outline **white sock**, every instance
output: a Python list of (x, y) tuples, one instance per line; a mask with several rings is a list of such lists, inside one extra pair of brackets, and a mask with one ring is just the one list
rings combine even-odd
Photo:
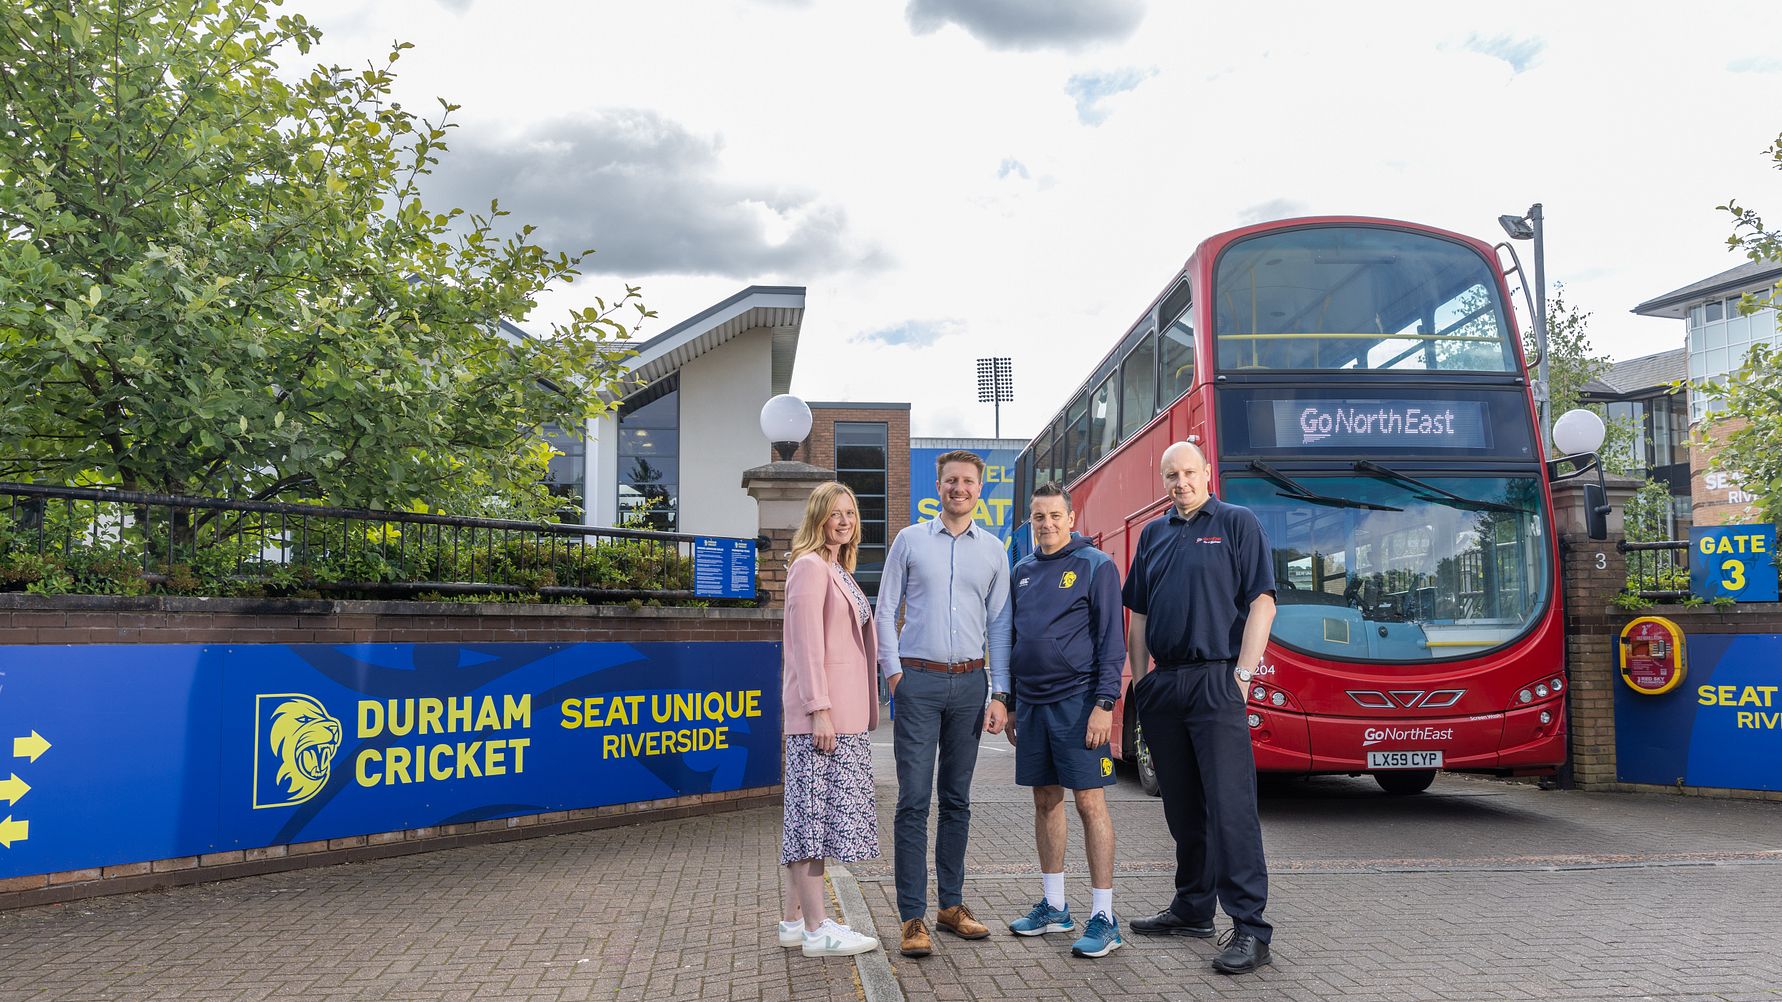
[(1111, 920), (1113, 916), (1113, 888), (1092, 888), (1091, 916), (1099, 913), (1105, 915)]
[(1054, 909), (1062, 910), (1066, 904), (1064, 889), (1064, 876), (1063, 872), (1055, 873), (1046, 873), (1042, 872), (1043, 893), (1048, 905)]

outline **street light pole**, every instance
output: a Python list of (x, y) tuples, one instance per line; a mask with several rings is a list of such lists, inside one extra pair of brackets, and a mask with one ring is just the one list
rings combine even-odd
[(1537, 377), (1542, 389), (1538, 412), (1543, 450), (1547, 447), (1551, 436), (1551, 423), (1550, 406), (1552, 390), (1549, 379), (1548, 334), (1546, 311), (1547, 304), (1544, 271), (1544, 243), (1542, 203), (1534, 203), (1526, 215), (1532, 226), (1536, 294), (1535, 301), (1537, 346), (1539, 357)]

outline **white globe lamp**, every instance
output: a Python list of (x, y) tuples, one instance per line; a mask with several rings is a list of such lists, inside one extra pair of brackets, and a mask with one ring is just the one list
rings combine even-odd
[(1566, 412), (1555, 421), (1552, 431), (1553, 444), (1562, 457), (1596, 452), (1604, 441), (1606, 430), (1603, 420), (1595, 413), (1587, 409), (1577, 408)]
[(809, 434), (812, 424), (812, 416), (809, 406), (801, 399), (788, 393), (772, 397), (764, 405), (760, 414), (760, 426), (764, 435), (774, 446), (781, 461), (790, 461), (797, 448)]

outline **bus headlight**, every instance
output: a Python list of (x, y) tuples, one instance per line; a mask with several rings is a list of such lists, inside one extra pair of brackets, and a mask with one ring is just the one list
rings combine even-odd
[(1262, 720), (1259, 714), (1253, 713), (1247, 714), (1247, 723), (1250, 728), (1255, 728), (1260, 727)]
[(1555, 677), (1548, 682), (1552, 692), (1557, 693), (1563, 690), (1564, 684), (1563, 680), (1559, 677)]
[(1254, 687), (1251, 694), (1254, 699), (1258, 701), (1262, 701), (1266, 699), (1267, 693), (1266, 689), (1259, 685)]
[(1287, 701), (1284, 692), (1276, 691), (1270, 695), (1270, 702), (1277, 707), (1281, 707), (1285, 705)]
[(1525, 704), (1532, 702), (1534, 697), (1531, 689), (1523, 688), (1518, 695), (1518, 701)]
[(1542, 725), (1550, 724), (1552, 720), (1552, 714), (1547, 711), (1542, 711), (1539, 715), (1539, 719)]
[(1545, 698), (1550, 695), (1548, 687), (1545, 683), (1540, 683), (1535, 686), (1535, 694), (1541, 698)]

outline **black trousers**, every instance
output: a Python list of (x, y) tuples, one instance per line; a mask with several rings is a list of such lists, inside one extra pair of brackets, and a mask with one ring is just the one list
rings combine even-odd
[(1185, 921), (1211, 922), (1216, 902), (1232, 918), (1236, 928), (1268, 943), (1273, 928), (1263, 917), (1267, 894), (1267, 875), (1257, 811), (1254, 758), (1247, 720), (1247, 705), (1228, 661), (1154, 670), (1135, 685), (1138, 718), (1158, 776), (1167, 823), (1177, 847), (1175, 895), (1169, 909)]

